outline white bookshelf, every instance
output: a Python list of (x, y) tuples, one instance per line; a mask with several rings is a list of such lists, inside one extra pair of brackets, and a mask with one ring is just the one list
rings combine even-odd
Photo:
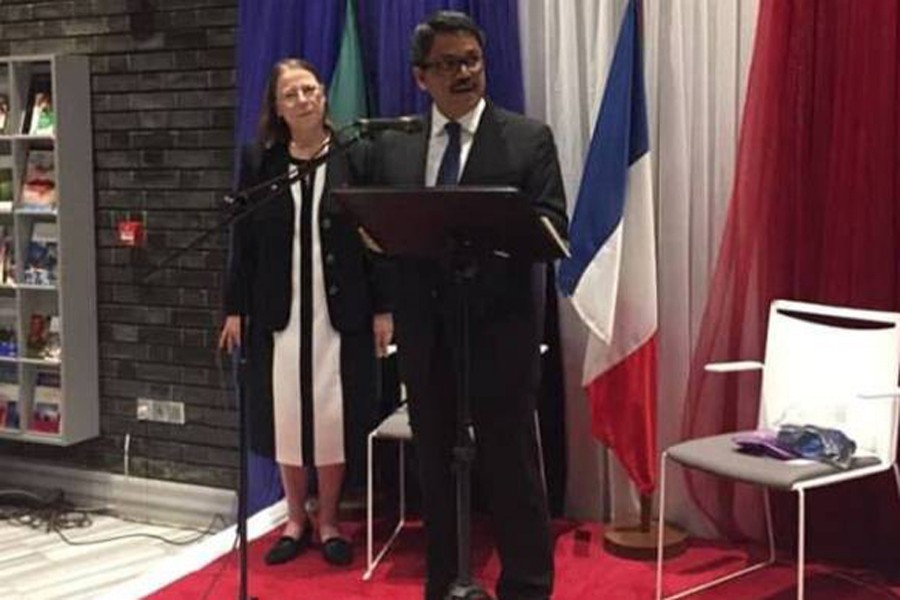
[[(0, 95), (7, 100), (8, 112), (5, 125), (0, 134), (0, 169), (11, 175), (12, 207), (7, 206), (0, 193), (0, 228), (14, 250), (14, 263), (0, 272), (0, 438), (57, 445), (70, 445), (99, 435), (98, 357), (94, 222), (93, 162), (89, 62), (84, 56), (43, 55), (0, 57)], [(38, 210), (21, 204), (22, 189), (29, 153), (36, 151), (52, 152), (56, 186), (56, 207)], [(54, 281), (27, 281), (25, 275), (35, 224), (42, 231), (55, 231), (58, 255)], [(54, 122), (53, 132), (33, 136), (23, 125), (36, 80), (49, 78)], [(59, 351), (54, 357), (28, 342), (34, 318), (55, 317), (54, 326), (58, 327)], [(9, 401), (14, 399), (17, 419), (11, 418)], [(15, 331), (15, 348), (6, 339)], [(59, 413), (58, 425), (52, 419), (54, 409)]]

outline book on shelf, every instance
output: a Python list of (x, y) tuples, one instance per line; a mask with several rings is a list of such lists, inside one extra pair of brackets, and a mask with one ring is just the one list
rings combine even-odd
[(58, 248), (57, 233), (57, 226), (55, 222), (38, 221), (33, 224), (24, 263), (23, 283), (32, 285), (49, 286), (54, 286), (57, 282)]
[(20, 426), (20, 421), (17, 402), (19, 391), (18, 385), (14, 383), (0, 382), (0, 428), (18, 429)]
[(15, 247), (15, 242), (11, 226), (0, 225), (0, 285), (10, 286), (15, 284), (16, 280)]
[(58, 315), (51, 315), (34, 313), (30, 316), (26, 346), (27, 356), (30, 358), (51, 361), (59, 361), (61, 354), (60, 321)]
[(31, 149), (27, 154), (20, 201), (20, 206), (23, 210), (38, 211), (51, 211), (55, 209), (57, 201), (56, 178), (53, 150)]
[(0, 93), (0, 135), (6, 134), (6, 128), (9, 120), (10, 104), (8, 95), (5, 93)]
[(18, 356), (18, 352), (17, 337), (15, 328), (4, 324), (5, 325), (0, 325), (0, 357), (14, 358)]
[[(0, 297), (0, 357), (9, 357), (13, 358), (18, 356), (17, 333), (17, 316), (18, 314), (15, 297)], [(17, 373), (0, 373), (0, 384), (4, 381), (15, 380)]]
[[(30, 317), (29, 321), (26, 345), (26, 350), (28, 358), (50, 360), (54, 358), (49, 354), (53, 352), (51, 330), (51, 326), (54, 316), (45, 314), (33, 313)], [(58, 332), (58, 321), (57, 319), (56, 327)]]
[(34, 394), (30, 424), (30, 429), (38, 432), (60, 434), (61, 418), (61, 381), (59, 372), (41, 372), (37, 373), (35, 380)]
[(59, 404), (42, 402), (35, 402), (30, 423), (30, 428), (34, 431), (45, 433), (56, 434), (60, 433), (61, 412)]
[(20, 429), (20, 420), (18, 408), (18, 403), (15, 401), (5, 401), (0, 400), (0, 427), (10, 429)]
[(60, 361), (61, 355), (60, 316), (54, 315), (49, 318), (47, 335), (42, 356), (44, 359), (52, 361)]
[(51, 78), (50, 73), (34, 73), (31, 78), (29, 92), (21, 132), (28, 135), (53, 135), (55, 126), (55, 116), (53, 105)]
[(13, 183), (12, 169), (0, 166), (0, 212), (11, 212), (13, 205)]

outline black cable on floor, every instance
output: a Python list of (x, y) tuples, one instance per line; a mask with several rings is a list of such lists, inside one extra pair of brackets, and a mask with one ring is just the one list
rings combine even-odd
[(199, 535), (183, 540), (173, 540), (160, 535), (147, 533), (136, 533), (86, 540), (72, 540), (65, 535), (64, 531), (76, 529), (86, 529), (93, 524), (92, 515), (102, 515), (111, 516), (127, 522), (136, 522), (116, 515), (114, 511), (107, 509), (89, 509), (77, 507), (65, 499), (64, 493), (58, 489), (43, 496), (26, 490), (16, 489), (0, 489), (0, 521), (6, 521), (13, 525), (26, 526), (35, 529), (43, 529), (48, 533), (56, 533), (67, 545), (80, 546), (99, 544), (131, 538), (144, 538), (153, 539), (175, 546), (184, 546), (192, 544), (216, 531), (217, 523), (223, 527), (227, 525), (225, 519), (219, 514), (214, 515), (209, 525), (203, 530), (184, 528), (196, 531)]

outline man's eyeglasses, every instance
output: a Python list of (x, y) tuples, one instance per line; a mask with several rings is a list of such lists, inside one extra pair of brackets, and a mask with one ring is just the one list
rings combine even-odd
[(463, 65), (470, 71), (476, 71), (481, 69), (483, 65), (483, 57), (480, 55), (469, 55), (467, 56), (444, 56), (435, 60), (422, 63), (420, 68), (427, 69), (433, 69), (439, 73), (444, 74), (451, 74), (456, 73)]
[(308, 99), (314, 97), (317, 92), (319, 91), (320, 87), (315, 85), (308, 85), (298, 88), (290, 88), (286, 90), (279, 95), (281, 101), (288, 105), (294, 105), (302, 98)]

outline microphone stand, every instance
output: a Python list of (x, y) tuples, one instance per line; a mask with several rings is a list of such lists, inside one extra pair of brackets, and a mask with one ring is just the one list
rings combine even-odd
[[(195, 248), (213, 234), (221, 232), (240, 220), (247, 218), (270, 203), (294, 182), (309, 174), (333, 157), (346, 152), (362, 138), (358, 132), (343, 143), (337, 143), (335, 134), (319, 148), (319, 152), (329, 143), (329, 151), (299, 166), (293, 174), (289, 171), (274, 178), (225, 196), (223, 200), (226, 206), (232, 207), (232, 212), (213, 226), (201, 232), (185, 246), (171, 253), (145, 273), (140, 282), (145, 284), (168, 265)], [(256, 600), (248, 596), (247, 557), (247, 520), (248, 516), (247, 495), (248, 480), (247, 471), (248, 448), (246, 423), (248, 414), (246, 387), (249, 345), (247, 315), (241, 315), (241, 337), (237, 383), (239, 418), (239, 471), (237, 525), (240, 567), (239, 600)], [(340, 134), (352, 128), (361, 128), (355, 123), (336, 131)], [(261, 195), (259, 200), (252, 200)]]

